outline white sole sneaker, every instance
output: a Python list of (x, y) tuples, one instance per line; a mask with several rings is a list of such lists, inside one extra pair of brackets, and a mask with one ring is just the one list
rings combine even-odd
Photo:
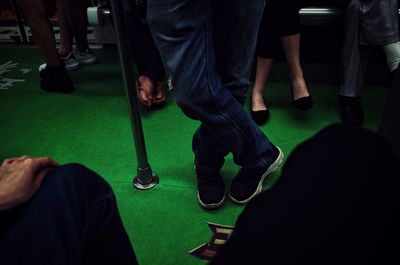
[(202, 208), (210, 210), (211, 209), (216, 209), (222, 206), (225, 200), (226, 196), (226, 194), (224, 194), (224, 195), (220, 202), (211, 204), (206, 204), (201, 201), (199, 192), (197, 190), (197, 199), (199, 203)]
[(281, 164), (283, 160), (284, 155), (282, 151), (279, 147), (275, 146), (278, 149), (279, 153), (276, 159), (269, 167), (264, 173), (261, 178), (259, 182), (256, 190), (251, 196), (246, 199), (241, 201), (234, 198), (229, 194), (229, 198), (234, 202), (238, 204), (246, 204), (252, 199), (260, 193), (262, 192), (263, 183), (265, 178), (270, 174), (274, 172)]
[(92, 50), (85, 51), (87, 52), (81, 53), (76, 47), (73, 49), (73, 53), (76, 60), (81, 64), (85, 64), (89, 65), (90, 64), (94, 64), (97, 62), (97, 58), (96, 57), (91, 51)]

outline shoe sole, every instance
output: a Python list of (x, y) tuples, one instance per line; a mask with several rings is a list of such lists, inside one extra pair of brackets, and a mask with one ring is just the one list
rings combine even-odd
[[(75, 70), (80, 68), (80, 64), (77, 60), (77, 63), (73, 64), (67, 64), (65, 65), (65, 69), (68, 71)], [(39, 66), (38, 71), (40, 72), (46, 68), (46, 64), (43, 64)]]
[(216, 209), (222, 206), (225, 200), (226, 196), (224, 193), (224, 195), (220, 202), (211, 204), (206, 204), (201, 201), (200, 196), (198, 190), (197, 192), (197, 198), (200, 205), (203, 209), (211, 210), (212, 209)]
[(79, 62), (75, 64), (66, 65), (68, 64), (65, 65), (65, 69), (68, 71), (76, 70), (80, 68), (80, 64)]
[(229, 194), (229, 198), (235, 203), (240, 204), (246, 204), (257, 195), (260, 193), (261, 193), (264, 180), (268, 175), (272, 173), (279, 167), (282, 162), (284, 155), (282, 151), (279, 147), (275, 147), (279, 150), (279, 154), (277, 158), (270, 166), (262, 176), (260, 180), (256, 190), (250, 197), (246, 199), (241, 201), (237, 200), (231, 196), (230, 192)]
[(97, 58), (92, 58), (88, 59), (75, 59), (81, 64), (89, 65), (91, 64), (95, 64), (97, 62)]

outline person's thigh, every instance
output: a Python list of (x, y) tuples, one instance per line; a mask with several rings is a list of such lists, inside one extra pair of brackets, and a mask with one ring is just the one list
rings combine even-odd
[(54, 170), (45, 178), (40, 189), (28, 203), (15, 210), (17, 214), (13, 224), (9, 224), (9, 228), (0, 239), (0, 255), (3, 264), (30, 264), (34, 265), (61, 264), (82, 264), (83, 259), (100, 264), (138, 264), (128, 238), (121, 222), (113, 193), (109, 185), (98, 175), (84, 166), (77, 164), (68, 164)]

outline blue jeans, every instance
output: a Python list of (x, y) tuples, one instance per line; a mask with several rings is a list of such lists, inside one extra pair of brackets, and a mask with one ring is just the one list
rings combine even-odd
[(109, 185), (98, 175), (85, 167), (78, 164), (69, 164), (56, 169), (45, 178), (40, 189), (29, 202), (14, 209), (0, 213), (0, 259), (2, 265), (21, 264), (39, 265), (61, 264), (117, 264), (136, 265), (137, 261), (128, 237), (121, 221), (114, 195)]
[(158, 47), (168, 77), (170, 78), (177, 104), (188, 117), (198, 120), (202, 123), (193, 137), (193, 148), (196, 168), (211, 172), (219, 171), (224, 162), (224, 158), (230, 151), (236, 163), (241, 166), (251, 168), (266, 168), (271, 164), (273, 153), (271, 143), (254, 122), (242, 106), (249, 83), (258, 29), (264, 5), (264, 0), (243, 1), (239, 0), (224, 1), (200, 0), (149, 0), (147, 17), (155, 42)]

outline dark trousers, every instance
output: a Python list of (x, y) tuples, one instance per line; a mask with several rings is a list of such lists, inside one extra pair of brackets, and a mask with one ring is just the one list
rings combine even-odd
[(257, 42), (257, 56), (265, 58), (269, 58), (276, 59), (282, 52), (281, 37), (288, 36), (294, 35), (300, 32), (300, 21), (299, 12), (300, 6), (297, 0), (271, 0), (266, 2), (260, 25)]
[(18, 264), (42, 265), (83, 264), (137, 264), (136, 258), (127, 235), (121, 222), (114, 195), (109, 185), (94, 172), (81, 165), (75, 164), (69, 164), (52, 171), (45, 179), (36, 195), (27, 203), (10, 211), (1, 213), (0, 220), (1, 231), (0, 244), (0, 261), (1, 265)]
[(349, 128), (342, 125), (334, 125), (324, 129), (308, 140), (297, 147), (288, 158), (283, 168), (281, 177), (272, 189), (264, 192), (250, 202), (239, 217), (233, 234), (211, 264), (259, 264), (282, 265), (305, 264), (309, 265), (344, 264), (400, 264), (398, 252), (400, 246), (399, 213), (400, 200), (399, 185), (399, 165), (386, 141), (376, 133), (360, 128)]
[(400, 66), (393, 73), (393, 83), (390, 89), (385, 103), (384, 112), (383, 112), (379, 127), (379, 133), (384, 136), (392, 147), (398, 159), (400, 159), (400, 106), (399, 102), (400, 98)]

